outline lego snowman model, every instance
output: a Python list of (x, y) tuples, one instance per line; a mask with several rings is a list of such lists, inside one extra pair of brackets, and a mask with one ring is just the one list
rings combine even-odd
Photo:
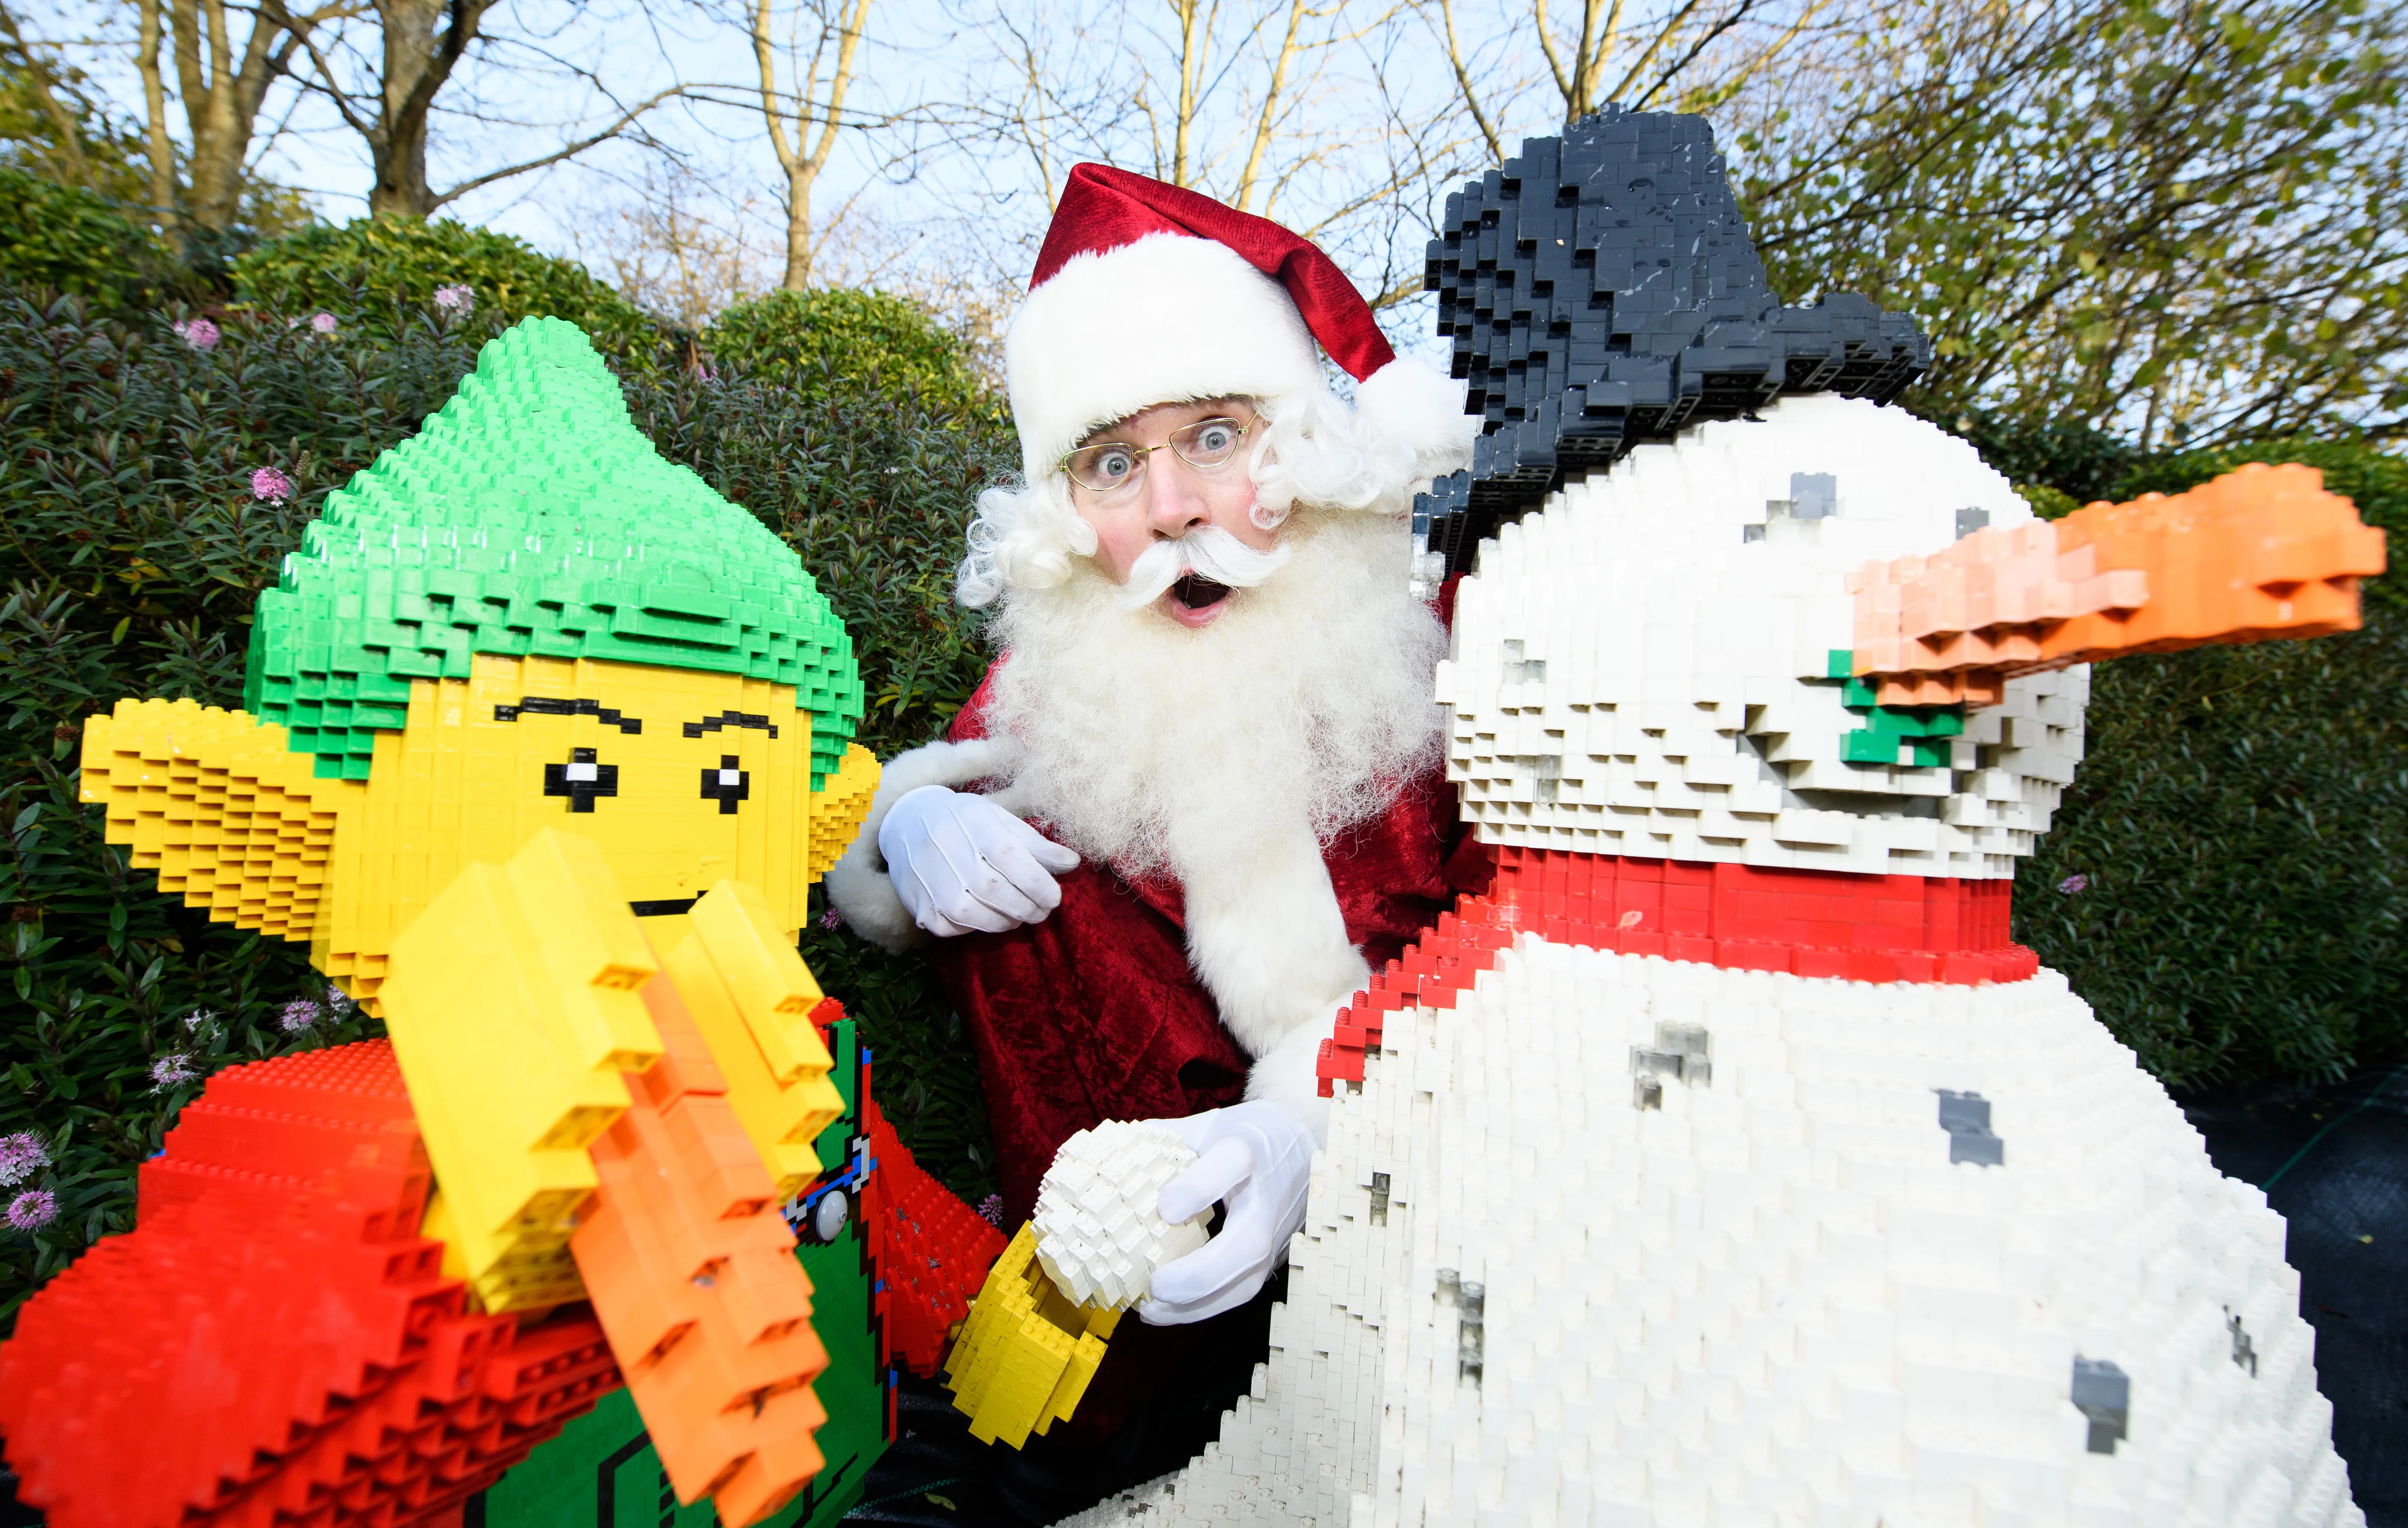
[[(1431, 272), (1491, 430), (1471, 475), (1439, 489), (1420, 515), (1427, 578), (1457, 568), (1452, 655), (1437, 678), (1464, 816), (1498, 864), (1489, 893), (1467, 900), (1341, 1016), (1323, 1060), (1333, 1112), (1266, 1365), (1202, 1457), (1084, 1521), (1689, 1525), (2358, 1525), (2278, 1218), (2257, 1190), (2218, 1173), (2183, 1114), (2066, 983), (2008, 935), (2009, 893), (2082, 754), (2088, 658), (2354, 625), (2356, 576), (2381, 569), (2380, 540), (2301, 469), (2250, 469), (2187, 496), (2042, 521), (1971, 447), (1882, 402), (1913, 375), (1920, 340), (1861, 305), (1784, 310), (1766, 297), (1704, 129), (1691, 119), (1614, 116), (1584, 121), (1455, 198)], [(1613, 303), (1605, 361), (1582, 371), (1580, 324), (1549, 326), (1549, 260)], [(1752, 363), (1757, 388), (1715, 390)]]

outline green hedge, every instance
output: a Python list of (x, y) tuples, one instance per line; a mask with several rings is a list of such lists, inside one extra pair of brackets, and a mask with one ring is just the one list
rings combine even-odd
[[(2403, 948), (2401, 872), (2408, 864), (2408, 584), (2395, 572), (2368, 582), (2364, 630), (2329, 638), (2120, 659), (2094, 668), (2086, 759), (2038, 853), (2022, 866), (2016, 888), (2017, 933), (2071, 982), (2155, 1075), (2174, 1090), (2336, 1078), (2408, 1054), (2408, 948)], [(2106, 493), (2174, 493), (2251, 461), (2300, 461), (2323, 469), (2329, 488), (2354, 498), (2364, 520), (2387, 530), (2394, 564), (2408, 551), (2408, 462), (2359, 445), (2276, 442), (2130, 464)]]
[(150, 231), (126, 217), (114, 201), (94, 193), (63, 185), (0, 164), (0, 280), (79, 294), (95, 313), (141, 307), (176, 284), (170, 254)]
[[(177, 337), (164, 313), (122, 325), (0, 287), (0, 423), (10, 446), (0, 491), (0, 817), (11, 832), (0, 867), (0, 988), (15, 999), (0, 1011), (8, 1087), (0, 1088), (0, 1135), (37, 1132), (52, 1164), (0, 1192), (51, 1192), (63, 1213), (32, 1235), (0, 1226), (0, 1318), (94, 1236), (131, 1224), (135, 1171), (209, 1070), (236, 1059), (356, 1037), (370, 1026), (323, 1011), (298, 1034), (282, 1027), (286, 1005), (324, 994), (301, 948), (210, 924), (100, 841), (97, 812), (74, 799), (80, 720), (128, 694), (238, 705), (250, 608), (325, 495), (449, 399), (494, 318), (452, 324), (403, 305), (388, 342), (360, 312), (338, 308), (333, 335), (237, 312), (206, 350)], [(934, 414), (864, 390), (805, 396), (788, 386), (672, 372), (630, 374), (625, 387), (636, 418), (664, 451), (757, 514), (797, 550), (854, 635), (870, 703), (859, 737), (883, 757), (939, 732), (984, 671), (973, 627), (948, 597), (965, 516), (980, 484), (1015, 460), (1010, 434), (987, 421)], [(863, 1024), (877, 1057), (877, 1096), (926, 1164), (974, 1201), (994, 1187), (973, 1068), (924, 963), (889, 961), (837, 932), (814, 928), (806, 950)], [(254, 496), (252, 472), (273, 466), (294, 485), (282, 504)]]
[(362, 219), (341, 226), (317, 225), (263, 244), (233, 261), (231, 270), (239, 305), (289, 319), (330, 310), (377, 336), (391, 337), (414, 315), (427, 312), (437, 289), (465, 286), (472, 291), (475, 316), (494, 326), (505, 326), (527, 316), (556, 316), (577, 323), (615, 361), (652, 365), (666, 337), (657, 322), (574, 262), (544, 255), (516, 237), (452, 221)]
[(713, 321), (702, 340), (714, 360), (743, 374), (777, 380), (812, 396), (863, 387), (956, 413), (992, 411), (996, 406), (961, 342), (909, 299), (877, 292), (825, 289), (805, 292), (781, 291), (734, 305)]

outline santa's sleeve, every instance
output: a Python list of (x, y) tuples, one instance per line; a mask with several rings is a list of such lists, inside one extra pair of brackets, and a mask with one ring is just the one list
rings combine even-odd
[(824, 877), (829, 903), (859, 936), (892, 952), (926, 944), (932, 937), (917, 927), (894, 888), (877, 841), (885, 815), (902, 795), (928, 784), (955, 789), (1008, 772), (1003, 745), (989, 738), (959, 742), (939, 741), (904, 752), (883, 766), (878, 790), (857, 835)]
[(1245, 1099), (1274, 1104), (1310, 1129), (1317, 1145), (1326, 1147), (1330, 1100), (1319, 1095), (1318, 1061), (1321, 1044), (1330, 1038), (1336, 1013), (1327, 1021), (1300, 1024), (1252, 1064), (1247, 1074)]

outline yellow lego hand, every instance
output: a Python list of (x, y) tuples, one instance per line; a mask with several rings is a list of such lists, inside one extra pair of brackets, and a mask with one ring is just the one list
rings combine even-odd
[(1054, 1421), (1068, 1421), (1096, 1373), (1121, 1313), (1072, 1305), (1054, 1284), (1038, 1257), (1034, 1224), (1025, 1224), (993, 1266), (946, 1361), (945, 1373), (957, 1409), (971, 1417), (970, 1435), (983, 1442), (1001, 1441), (1015, 1449), (1024, 1447), (1030, 1433), (1043, 1434)]

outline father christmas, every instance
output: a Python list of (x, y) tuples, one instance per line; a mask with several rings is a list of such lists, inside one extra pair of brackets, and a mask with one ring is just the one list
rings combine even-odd
[[(1440, 613), (1412, 593), (1408, 510), (1416, 489), (1467, 464), (1479, 421), (1464, 415), (1462, 386), (1391, 351), (1362, 298), (1320, 249), (1279, 225), (1144, 177), (1087, 164), (1072, 171), (1006, 345), (1009, 396), (1025, 454), (1023, 480), (982, 494), (956, 590), (964, 605), (991, 607), (999, 657), (949, 736), (890, 762), (866, 829), (827, 881), (835, 906), (859, 934), (892, 948), (927, 940), (976, 1046), (1010, 1213), (1025, 1218), (1059, 1144), (1104, 1119), (1168, 1121), (1200, 1156), (1161, 1196), (1171, 1220), (1222, 1202), (1226, 1217), (1211, 1244), (1157, 1272), (1140, 1317), (1154, 1324), (1195, 1321), (1248, 1302), (1283, 1258), (1327, 1107), (1316, 1097), (1314, 1062), (1333, 1013), (1484, 868), (1462, 838), (1443, 764), (1432, 672), (1447, 643)], [(1322, 353), (1355, 381), (1352, 407), (1332, 393)]]

